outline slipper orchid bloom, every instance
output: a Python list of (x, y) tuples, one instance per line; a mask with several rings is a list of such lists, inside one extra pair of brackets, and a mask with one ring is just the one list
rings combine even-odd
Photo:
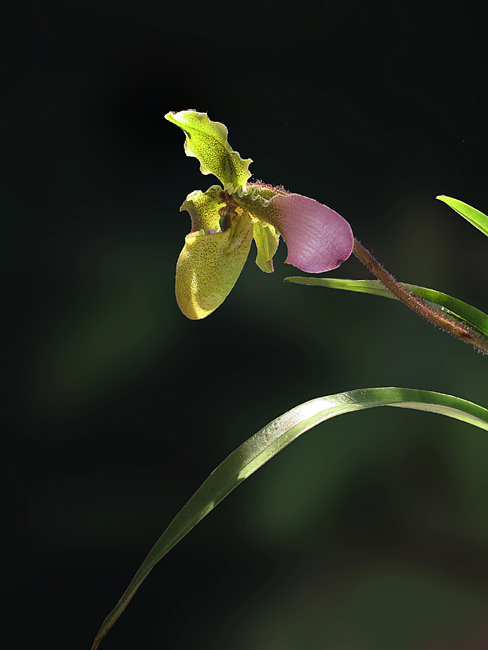
[(221, 123), (209, 121), (207, 114), (189, 110), (176, 113), (170, 112), (164, 117), (181, 128), (186, 134), (185, 153), (200, 160), (202, 174), (214, 174), (223, 185), (212, 185), (205, 193), (198, 190), (189, 194), (180, 209), (188, 211), (191, 218), (191, 231), (187, 236), (178, 260), (176, 272), (176, 298), (181, 311), (189, 318), (195, 320), (206, 317), (221, 305), (235, 284), (247, 259), (253, 238), (257, 248), (256, 264), (266, 273), (273, 272), (272, 259), (277, 249), (281, 234), (287, 245), (288, 251), (286, 262), (307, 273), (319, 273), (335, 269), (350, 256), (353, 248), (353, 233), (347, 221), (332, 209), (310, 198), (262, 183), (247, 183), (251, 175), (248, 169), (252, 159), (243, 160), (228, 144), (226, 127)]

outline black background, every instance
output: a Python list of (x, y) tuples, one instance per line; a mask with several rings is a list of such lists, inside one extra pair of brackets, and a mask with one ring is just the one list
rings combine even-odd
[[(262, 274), (250, 258), (227, 302), (203, 322), (186, 321), (174, 300), (174, 269), (190, 220), (178, 208), (190, 191), (209, 187), (216, 179), (200, 175), (198, 161), (184, 157), (182, 132), (164, 119), (165, 112), (194, 108), (227, 125), (231, 146), (253, 162), (255, 177), (324, 202), (349, 219), (355, 234), (399, 280), (436, 288), (487, 311), (487, 239), (434, 197), (446, 193), (487, 212), (488, 10), (478, 1), (251, 1), (246, 4), (136, 1), (40, 2), (13, 2), (2, 21), (1, 198), (4, 272), (2, 334), (6, 404), (3, 431), (4, 520), (7, 533), (2, 572), (2, 638), (8, 648), (87, 648), (155, 540), (196, 488), (229, 452), (269, 421), (304, 400), (366, 386), (409, 386), (454, 394), (487, 406), (487, 358), (424, 322), (401, 305), (379, 298), (284, 284), (283, 277), (301, 273), (283, 265), (287, 248), (281, 243), (272, 276)], [(103, 648), (182, 649), (477, 650), (488, 646), (488, 442), (486, 432), (431, 414), (383, 409), (336, 418), (310, 431), (233, 493), (158, 565), (103, 643)], [(330, 275), (366, 279), (366, 271), (354, 257)]]

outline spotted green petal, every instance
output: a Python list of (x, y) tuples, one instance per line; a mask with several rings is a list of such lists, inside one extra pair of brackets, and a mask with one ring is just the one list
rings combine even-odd
[(253, 235), (257, 249), (256, 263), (260, 269), (266, 273), (272, 273), (274, 269), (272, 259), (278, 247), (280, 235), (273, 226), (258, 221), (253, 222)]
[(197, 190), (189, 194), (180, 208), (180, 212), (186, 210), (190, 214), (192, 226), (190, 231), (194, 233), (202, 230), (206, 233), (211, 230), (220, 231), (220, 220), (219, 209), (224, 206), (225, 202), (222, 196), (223, 192), (221, 186), (213, 185), (205, 192)]
[[(230, 292), (238, 278), (248, 256), (252, 240), (253, 228), (251, 220), (247, 212), (241, 209), (232, 217), (229, 228), (223, 232), (207, 232), (218, 229), (220, 216), (218, 211), (219, 203), (211, 188), (206, 193), (195, 192), (190, 195), (181, 208), (188, 210), (192, 219), (192, 232), (186, 236), (184, 247), (179, 256), (176, 272), (176, 299), (181, 310), (189, 319), (198, 320), (207, 316), (220, 306)], [(196, 229), (196, 224), (203, 225), (202, 229)]]
[(197, 158), (200, 162), (200, 169), (203, 174), (214, 174), (222, 183), (225, 189), (231, 193), (245, 187), (247, 181), (250, 177), (249, 166), (251, 159), (242, 159), (238, 152), (233, 151), (227, 140), (228, 129), (222, 123), (210, 121), (206, 113), (201, 113), (191, 110), (176, 112), (170, 112), (165, 115), (166, 119), (180, 127), (186, 133), (185, 146), (185, 151), (188, 156)]

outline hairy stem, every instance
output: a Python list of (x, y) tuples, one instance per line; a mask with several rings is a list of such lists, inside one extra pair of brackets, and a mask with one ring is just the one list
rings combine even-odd
[(357, 239), (354, 239), (353, 253), (377, 278), (381, 283), (403, 303), (418, 314), (431, 323), (448, 332), (463, 341), (474, 346), (485, 353), (488, 353), (488, 341), (479, 334), (460, 321), (454, 319), (430, 306), (422, 300), (414, 296), (397, 282), (393, 276), (379, 263), (367, 249), (363, 247)]

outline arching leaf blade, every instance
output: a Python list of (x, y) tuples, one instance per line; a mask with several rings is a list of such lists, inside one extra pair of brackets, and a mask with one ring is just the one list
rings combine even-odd
[(345, 413), (382, 406), (389, 406), (419, 410), (441, 414), (473, 425), (488, 431), (488, 410), (478, 405), (459, 398), (435, 392), (412, 389), (387, 387), (360, 389), (315, 399), (298, 406), (272, 421), (245, 442), (227, 457), (212, 473), (176, 516), (153, 547), (119, 601), (103, 623), (93, 643), (92, 650), (96, 649), (102, 639), (122, 613), (143, 581), (155, 565), (160, 560), (199, 522), (221, 501), (241, 483), (285, 447), (306, 431), (320, 423)]
[[(435, 305), (445, 311), (450, 315), (465, 323), (488, 339), (488, 315), (476, 308), (458, 299), (436, 290), (406, 283), (398, 283), (410, 291), (413, 295)], [(379, 280), (352, 280), (332, 278), (320, 278), (296, 276), (285, 278), (286, 282), (310, 286), (317, 286), (370, 294), (398, 300)]]

